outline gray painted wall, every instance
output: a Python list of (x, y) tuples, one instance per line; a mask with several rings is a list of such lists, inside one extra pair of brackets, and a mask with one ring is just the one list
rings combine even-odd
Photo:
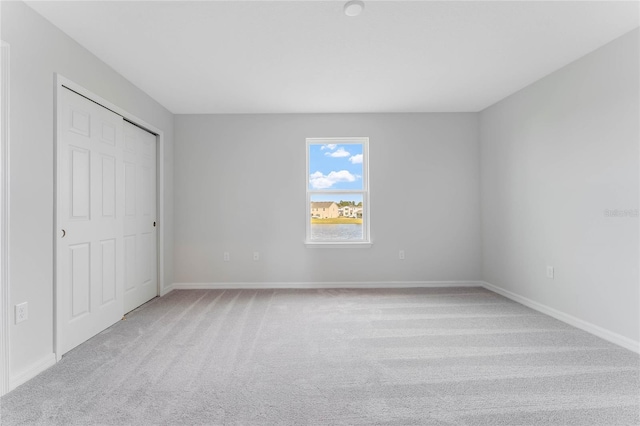
[[(482, 112), (480, 121), (481, 135), (483, 276), (490, 283), (636, 341), (640, 341), (639, 292), (639, 217), (606, 217), (605, 210), (637, 210), (639, 191), (639, 31), (635, 30), (552, 74)], [(555, 280), (546, 278), (546, 265), (555, 266)]]
[[(179, 283), (223, 283), (244, 282), (265, 283), (424, 281), (480, 280), (479, 197), (479, 163), (477, 113), (454, 114), (180, 115), (175, 116), (175, 135), (180, 144), (175, 159), (175, 281)], [(369, 249), (305, 249), (305, 137), (368, 136), (370, 140), (371, 232), (373, 247)], [(252, 251), (260, 251), (262, 258), (257, 262), (252, 260)], [(398, 249), (406, 250), (406, 260), (398, 260)], [(231, 262), (223, 262), (223, 251), (230, 251)]]
[(134, 115), (163, 130), (165, 137), (165, 208), (166, 245), (161, 248), (165, 261), (165, 280), (169, 283), (173, 282), (172, 272), (173, 150), (173, 115), (27, 6), (21, 2), (2, 2), (1, 38), (11, 45), (10, 72), (11, 76), (10, 135), (10, 277), (10, 306), (26, 301), (29, 305), (29, 319), (25, 322), (10, 326), (11, 364), (11, 375), (15, 376), (41, 362), (53, 353), (53, 274), (54, 132), (54, 71), (59, 73)]

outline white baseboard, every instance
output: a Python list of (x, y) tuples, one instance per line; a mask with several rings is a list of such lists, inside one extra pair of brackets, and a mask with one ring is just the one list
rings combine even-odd
[(526, 306), (557, 319), (570, 325), (590, 333), (610, 342), (640, 354), (640, 342), (631, 339), (596, 325), (532, 300), (496, 286), (487, 282), (482, 281), (481, 285), (485, 288)]
[(380, 282), (249, 282), (219, 283), (175, 283), (168, 287), (161, 295), (168, 294), (171, 290), (202, 289), (324, 289), (339, 288), (343, 289), (354, 288), (423, 288), (446, 287), (482, 287), (484, 282), (478, 281), (384, 281)]
[(35, 363), (30, 367), (22, 372), (15, 375), (10, 378), (10, 389), (12, 390), (31, 379), (52, 366), (56, 364), (56, 358), (54, 352), (46, 356), (39, 361)]
[(174, 287), (174, 283), (163, 288), (160, 293), (160, 297), (164, 296), (172, 291), (173, 291)]

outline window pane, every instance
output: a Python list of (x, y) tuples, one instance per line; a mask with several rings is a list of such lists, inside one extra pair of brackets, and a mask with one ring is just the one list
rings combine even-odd
[(311, 195), (310, 218), (311, 240), (336, 241), (343, 241), (364, 240), (363, 216), (364, 211), (363, 198), (363, 194), (315, 194)]
[(337, 143), (335, 144), (309, 144), (309, 190), (340, 189), (363, 190), (363, 144), (359, 143)]

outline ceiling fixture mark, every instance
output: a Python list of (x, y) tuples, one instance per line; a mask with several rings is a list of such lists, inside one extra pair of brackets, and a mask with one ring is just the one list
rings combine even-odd
[(357, 0), (352, 0), (347, 2), (344, 6), (344, 11), (345, 15), (352, 17), (354, 17), (360, 15), (364, 9), (364, 5), (363, 1)]

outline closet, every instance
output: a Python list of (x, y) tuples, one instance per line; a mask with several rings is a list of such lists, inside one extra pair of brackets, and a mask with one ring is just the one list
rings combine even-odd
[(56, 290), (58, 357), (117, 322), (126, 313), (157, 295), (156, 177), (156, 136), (124, 120), (122, 116), (62, 86), (60, 93), (57, 149), (56, 216), (57, 225), (56, 250)]

